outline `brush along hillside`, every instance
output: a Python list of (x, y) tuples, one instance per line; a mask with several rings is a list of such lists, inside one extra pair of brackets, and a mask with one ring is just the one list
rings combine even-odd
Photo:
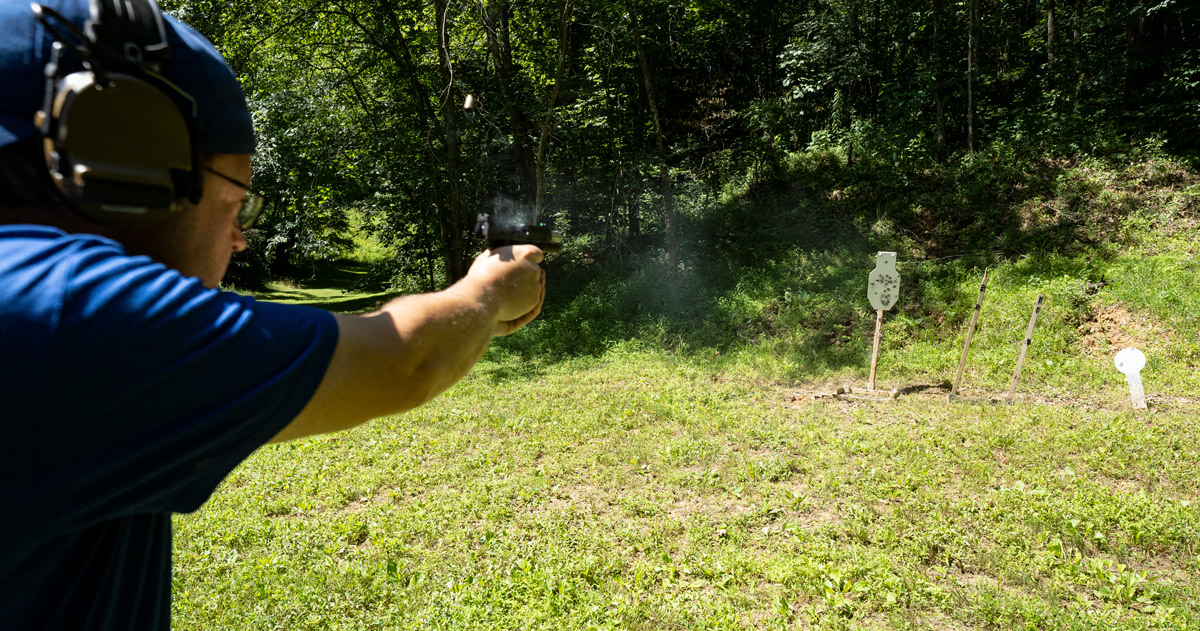
[[(264, 448), (234, 472), (200, 512), (177, 518), (174, 624), (184, 629), (1200, 629), (1200, 406), (1197, 231), (1200, 177), (1183, 165), (1148, 150), (1122, 158), (1037, 161), (996, 152), (947, 170), (915, 175), (821, 151), (797, 155), (778, 176), (683, 205), (680, 269), (670, 272), (658, 250), (612, 251), (580, 237), (549, 263), (549, 304), (534, 326), (498, 342), (466, 380), (432, 403), (406, 415), (375, 420), (350, 432)], [(885, 316), (877, 382), (903, 392), (893, 401), (871, 402), (809, 396), (866, 380), (875, 315), (866, 298), (867, 277), (879, 250), (898, 252), (901, 298)], [(1046, 295), (1013, 406), (946, 402), (984, 269), (990, 280), (960, 391), (984, 398), (1007, 390), (1036, 296)], [(1143, 377), (1151, 409), (1136, 413), (1111, 357), (1123, 347), (1140, 347), (1149, 359)]]

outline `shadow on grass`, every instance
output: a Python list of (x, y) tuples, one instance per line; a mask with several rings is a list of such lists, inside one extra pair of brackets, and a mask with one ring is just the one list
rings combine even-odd
[(353, 296), (340, 299), (320, 300), (293, 304), (302, 304), (337, 313), (355, 314), (374, 311), (380, 308), (398, 294), (382, 293), (363, 296)]
[(507, 357), (500, 363), (489, 363), (485, 365), (478, 365), (472, 370), (494, 385), (500, 385), (511, 382), (533, 381), (546, 374), (545, 363), (539, 360), (524, 361), (516, 357)]

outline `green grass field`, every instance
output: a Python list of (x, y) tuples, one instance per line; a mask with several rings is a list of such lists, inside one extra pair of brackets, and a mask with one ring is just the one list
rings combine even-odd
[[(349, 432), (263, 448), (233, 473), (200, 512), (176, 518), (174, 625), (189, 629), (1200, 629), (1200, 374), (1200, 265), (1191, 220), (1178, 215), (1169, 225), (1135, 215), (1119, 228), (1127, 237), (1114, 246), (996, 261), (963, 382), (963, 395), (986, 398), (1005, 394), (1036, 294), (1047, 296), (1013, 406), (946, 401), (983, 268), (965, 259), (901, 264), (907, 292), (886, 321), (878, 384), (906, 392), (893, 402), (813, 398), (839, 384), (864, 385), (874, 317), (863, 295), (872, 252), (797, 252), (755, 268), (733, 271), (687, 306), (645, 274), (550, 304), (538, 324), (497, 344), (465, 380), (433, 403), (403, 416), (379, 419)], [(1124, 345), (1141, 347), (1150, 358), (1143, 377), (1152, 407), (1136, 414), (1111, 356)], [(655, 300), (667, 305), (657, 315), (635, 308)], [(1185, 210), (1191, 213), (1200, 190), (1193, 184)]]
[(438, 628), (450, 629), (959, 628), (1103, 629), (1200, 628), (1200, 562), (1194, 554), (1199, 525), (1197, 405), (1180, 403), (1146, 414), (1076, 405), (972, 405), (913, 395), (891, 403), (809, 400), (794, 388), (732, 379), (681, 357), (639, 353), (535, 367), (487, 362), (447, 395), (415, 413), (373, 422), (348, 433), (265, 448), (236, 471), (201, 512), (177, 519), (176, 623), (179, 628), (331, 629)]

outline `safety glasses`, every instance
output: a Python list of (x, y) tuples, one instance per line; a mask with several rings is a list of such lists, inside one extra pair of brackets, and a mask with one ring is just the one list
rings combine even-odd
[(235, 221), (240, 230), (249, 230), (256, 225), (266, 204), (266, 198), (253, 190), (249, 185), (209, 167), (205, 166), (205, 170), (229, 182), (246, 190), (247, 194), (239, 210)]

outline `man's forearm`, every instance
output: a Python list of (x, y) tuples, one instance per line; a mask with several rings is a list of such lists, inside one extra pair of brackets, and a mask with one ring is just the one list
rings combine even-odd
[(393, 373), (393, 387), (397, 389), (399, 408), (406, 410), (421, 405), (448, 388), (464, 376), (485, 352), (498, 320), (495, 302), (484, 289), (463, 281), (442, 292), (397, 298), (384, 307), (376, 317), (388, 317), (396, 334), (391, 349), (380, 349), (384, 354), (380, 364), (395, 362), (385, 369)]
[(544, 272), (538, 266), (542, 253), (529, 245), (481, 255), (473, 264), (468, 276), (444, 291), (394, 299), (377, 312), (360, 316), (338, 315), (339, 341), (321, 384), (306, 407), (294, 421), (274, 438), (275, 442), (349, 428), (376, 417), (411, 409), (428, 401), (463, 377), (483, 354), (491, 338), (518, 330), (538, 315), (544, 298)]

